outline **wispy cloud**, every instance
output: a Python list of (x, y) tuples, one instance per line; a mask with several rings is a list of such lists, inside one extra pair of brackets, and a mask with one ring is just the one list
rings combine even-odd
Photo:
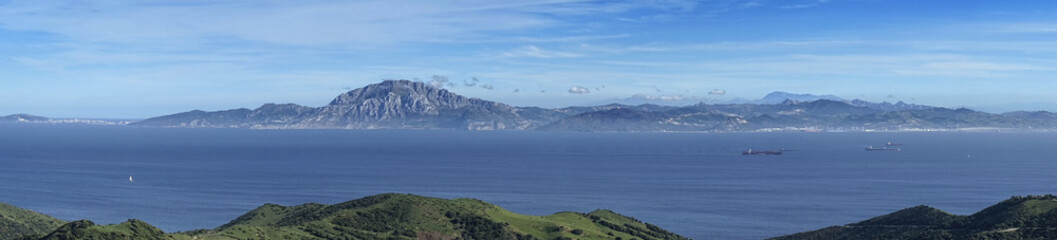
[(693, 98), (689, 97), (681, 95), (666, 95), (654, 96), (642, 94), (636, 94), (631, 97), (631, 98), (655, 101), (682, 101), (691, 99)]
[(496, 38), (495, 41), (520, 42), (545, 43), (561, 43), (574, 42), (574, 43), (613, 39), (626, 38), (634, 35), (624, 33), (626, 34), (595, 35), (583, 35), (569, 36), (547, 37), (506, 37)]
[[(961, 19), (962, 13), (939, 12), (907, 18), (878, 14), (854, 17), (853, 4), (826, 0), (771, 1), (767, 0), (643, 0), (621, 1), (565, 0), (490, 1), (480, 0), (457, 1), (399, 0), (266, 2), (240, 0), (228, 1), (95, 2), (0, 1), (0, 79), (31, 83), (38, 80), (72, 88), (117, 89), (110, 95), (139, 94), (110, 102), (138, 99), (188, 100), (188, 106), (238, 98), (235, 102), (290, 101), (303, 103), (328, 98), (343, 87), (357, 87), (383, 79), (419, 78), (462, 94), (506, 102), (508, 94), (517, 96), (509, 103), (562, 105), (591, 98), (619, 98), (641, 93), (689, 95), (742, 97), (773, 88), (847, 90), (861, 86), (877, 86), (876, 82), (899, 82), (884, 87), (955, 81), (1041, 83), (1056, 72), (1057, 41), (1051, 41), (1057, 25), (1049, 14), (1024, 17), (1025, 9), (1000, 9), (1017, 15), (989, 16), (997, 19)], [(788, 19), (819, 19), (797, 16), (822, 7), (838, 9), (824, 17), (836, 19), (869, 19), (850, 31), (845, 24), (814, 23), (803, 26), (776, 24)], [(5, 86), (0, 95), (21, 91)], [(790, 34), (775, 34), (774, 29), (781, 27)], [(26, 101), (48, 100), (29, 96)], [(775, 9), (788, 9), (781, 14), (773, 14)], [(198, 95), (181, 99), (174, 95)]]
[(569, 58), (580, 57), (581, 55), (577, 53), (560, 51), (546, 50), (536, 46), (524, 46), (502, 53), (503, 56), (508, 57), (522, 57), (545, 58)]
[(1057, 68), (1051, 67), (1014, 63), (984, 62), (976, 62), (956, 61), (954, 62), (928, 62), (915, 66), (911, 66), (907, 68), (894, 69), (893, 72), (903, 75), (934, 76), (975, 77), (1008, 77), (1017, 72), (1052, 72), (1057, 71)]
[(830, 2), (830, 0), (814, 0), (813, 2), (798, 4), (781, 6), (782, 9), (799, 9), (810, 8), (814, 7)]
[(1046, 23), (1039, 22), (1027, 23), (1017, 22), (1015, 23), (998, 23), (985, 25), (985, 27), (993, 32), (998, 33), (1030, 34), (1046, 34), (1057, 33), (1057, 23), (1053, 22), (1044, 22)]
[(449, 77), (438, 75), (434, 75), (431, 79), (427, 84), (428, 84), (436, 88), (454, 87), (454, 83), (451, 83), (448, 78)]
[(497, 10), (489, 11), (475, 10), (497, 4), (481, 3), (442, 4), (430, 1), (400, 2), (394, 1), (379, 1), (286, 3), (282, 2), (264, 3), (252, 2), (151, 3), (117, 2), (96, 2), (53, 6), (49, 3), (21, 2), (12, 3), (0, 12), (0, 19), (6, 29), (50, 32), (81, 40), (97, 42), (122, 42), (170, 40), (181, 41), (210, 41), (217, 38), (292, 45), (347, 44), (386, 44), (476, 35), (483, 32), (515, 30), (547, 26), (555, 22), (548, 17), (496, 6)]

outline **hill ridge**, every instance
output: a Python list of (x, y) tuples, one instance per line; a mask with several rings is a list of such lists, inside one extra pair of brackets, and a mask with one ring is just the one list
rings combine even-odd
[[(219, 240), (242, 239), (483, 239), (643, 239), (688, 239), (656, 226), (606, 210), (597, 210), (590, 213), (560, 212), (545, 216), (532, 216), (517, 214), (481, 200), (465, 198), (445, 199), (407, 194), (387, 193), (374, 195), (331, 205), (309, 203), (292, 206), (284, 206), (268, 203), (260, 206), (217, 228), (173, 233), (166, 233), (140, 220), (132, 219), (119, 224), (97, 225), (88, 220), (73, 221), (54, 228), (47, 234), (25, 235), (20, 239), (63, 239), (67, 240), (86, 239), (212, 239)], [(6, 240), (16, 238), (0, 238)]]
[(773, 238), (775, 240), (824, 239), (1053, 239), (1057, 238), (1057, 196), (1048, 194), (1033, 196), (1015, 196), (970, 215), (956, 215), (923, 205), (909, 208), (848, 225), (827, 227), (822, 229)]

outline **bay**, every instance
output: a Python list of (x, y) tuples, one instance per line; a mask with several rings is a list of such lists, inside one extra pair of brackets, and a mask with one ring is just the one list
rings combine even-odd
[[(416, 130), (297, 130), (183, 129), (101, 126), (0, 124), (0, 201), (68, 220), (89, 219), (101, 224), (116, 223), (132, 218), (141, 219), (170, 232), (217, 227), (264, 203), (291, 205), (313, 202), (331, 204), (381, 193), (396, 192), (446, 198), (477, 198), (521, 214), (544, 215), (560, 211), (588, 212), (600, 208), (613, 210), (695, 239), (759, 239), (854, 222), (909, 207), (924, 204), (958, 214), (969, 214), (1014, 195), (1057, 193), (1057, 162), (1052, 151), (1057, 148), (1057, 133), (967, 133), (945, 132), (892, 133), (600, 133), (509, 131), (483, 132)], [(780, 156), (742, 156), (742, 149), (795, 149)], [(880, 146), (890, 141), (904, 144), (901, 151), (863, 151), (867, 145)]]

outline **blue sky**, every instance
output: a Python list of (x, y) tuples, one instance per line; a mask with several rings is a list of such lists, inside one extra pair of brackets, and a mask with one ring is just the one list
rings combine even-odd
[(256, 107), (268, 102), (322, 106), (342, 92), (386, 79), (416, 79), (427, 82), (444, 75), (451, 84), (444, 87), (459, 94), (521, 106), (557, 107), (594, 104), (637, 95), (660, 99), (691, 99), (714, 103), (736, 98), (756, 99), (772, 91), (824, 94), (875, 101), (903, 101), (947, 107), (967, 106), (1002, 110), (1003, 105), (1057, 101), (1057, 1), (790, 0), (636, 1), (222, 1), (0, 1), (0, 115), (22, 112), (54, 117), (142, 118), (196, 109), (209, 110)]

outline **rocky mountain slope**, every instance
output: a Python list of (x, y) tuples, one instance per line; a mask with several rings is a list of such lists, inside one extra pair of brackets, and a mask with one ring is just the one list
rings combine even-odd
[(475, 130), (528, 129), (561, 115), (548, 110), (528, 108), (516, 108), (504, 104), (473, 98), (464, 97), (440, 88), (435, 88), (424, 83), (405, 80), (388, 80), (377, 84), (373, 84), (341, 94), (334, 99), (326, 106), (314, 108), (292, 104), (266, 104), (256, 109), (237, 109), (213, 112), (206, 112), (198, 110), (147, 119), (133, 124), (140, 126), (185, 127), (274, 128), (319, 128), (364, 129), (398, 128), (403, 129), (452, 129)]

